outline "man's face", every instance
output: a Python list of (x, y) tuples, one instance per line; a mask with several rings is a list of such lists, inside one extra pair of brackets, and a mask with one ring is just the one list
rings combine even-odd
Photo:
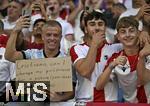
[(95, 19), (87, 21), (87, 26), (85, 28), (85, 33), (87, 33), (87, 35), (89, 38), (93, 38), (91, 37), (94, 36), (95, 33), (100, 32), (101, 32), (102, 35), (106, 34), (105, 33), (106, 27), (105, 26), (105, 22), (102, 20), (100, 19), (96, 20)]
[(133, 2), (136, 7), (140, 7), (144, 5), (146, 3), (145, 0), (132, 0), (132, 4)]
[(37, 23), (36, 23), (33, 29), (33, 35), (36, 36), (40, 35), (41, 38), (42, 32), (42, 28), (45, 23), (41, 21)]
[(42, 38), (44, 42), (44, 46), (45, 44), (46, 49), (50, 50), (54, 50), (59, 49), (60, 45), (61, 37), (61, 28), (58, 26), (55, 27), (49, 26), (47, 28), (43, 29), (42, 33), (43, 31)]
[(59, 1), (57, 0), (48, 0), (47, 3), (48, 1), (48, 6), (51, 8), (49, 8), (51, 12), (49, 13), (55, 14), (59, 13), (60, 7)]
[(14, 2), (12, 2), (9, 4), (7, 12), (8, 12), (8, 17), (11, 18), (19, 18), (20, 14), (21, 16), (22, 9), (22, 5), (18, 3), (13, 1)]
[(138, 41), (138, 39), (139, 31), (135, 28), (137, 27), (133, 27), (131, 26), (127, 28), (120, 28), (118, 32), (118, 38), (121, 43), (125, 46), (128, 47), (132, 47), (136, 45), (137, 45)]

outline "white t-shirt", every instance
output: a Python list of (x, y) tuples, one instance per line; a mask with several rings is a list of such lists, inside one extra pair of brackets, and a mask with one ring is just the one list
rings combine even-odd
[[(11, 62), (9, 62), (9, 61), (5, 59), (4, 55), (5, 51), (5, 48), (1, 47), (0, 50), (0, 81), (6, 81), (7, 82), (8, 80), (8, 82), (13, 79), (16, 78), (16, 73), (15, 64)], [(2, 82), (0, 84), (0, 97), (2, 94), (2, 92), (5, 92), (5, 82)]]
[(16, 21), (14, 22), (9, 22), (8, 20), (8, 16), (7, 16), (3, 19), (2, 20), (2, 21), (4, 25), (4, 30), (11, 30), (15, 27), (16, 23)]
[[(136, 68), (138, 60), (138, 55), (134, 55), (132, 56), (127, 56), (127, 62), (125, 66), (124, 64), (124, 72), (123, 70), (119, 65), (114, 68), (113, 71), (118, 80), (118, 82), (123, 91), (123, 96), (126, 102), (134, 103), (138, 103), (140, 101), (147, 100), (148, 103), (150, 103), (150, 82), (148, 83), (143, 87), (137, 87), (137, 75)], [(120, 51), (119, 53), (113, 54), (111, 58), (108, 60), (108, 64), (116, 58), (122, 53)], [(150, 66), (150, 63), (148, 63), (148, 60), (145, 65), (147, 69), (148, 68), (149, 70), (148, 66)], [(142, 98), (139, 98), (140, 95), (141, 97), (141, 93), (143, 97)], [(148, 59), (150, 62), (150, 55)], [(144, 91), (146, 95), (144, 97)]]
[(70, 34), (74, 35), (74, 33), (72, 25), (66, 21), (59, 17), (55, 19), (57, 20), (55, 21), (57, 21), (61, 24), (62, 28), (62, 35), (61, 44), (61, 48), (60, 48), (62, 53), (63, 52), (66, 54), (68, 54), (68, 50), (70, 46), (70, 41), (69, 41), (64, 37)]

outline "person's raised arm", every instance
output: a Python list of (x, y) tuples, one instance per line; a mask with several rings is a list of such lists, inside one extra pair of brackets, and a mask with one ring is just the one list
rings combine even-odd
[(123, 65), (126, 64), (127, 59), (126, 58), (125, 56), (120, 56), (118, 57), (111, 62), (109, 64), (105, 69), (103, 73), (98, 77), (96, 84), (96, 89), (98, 90), (102, 90), (110, 79), (110, 75), (112, 71), (115, 67), (115, 66), (119, 65)]
[(77, 16), (81, 11), (81, 9), (82, 11), (84, 7), (81, 0), (79, 0), (77, 8), (74, 9), (68, 17), (67, 21), (70, 22), (74, 27), (75, 21), (75, 20)]
[(75, 67), (80, 75), (87, 78), (90, 78), (91, 75), (94, 70), (95, 65), (96, 61), (97, 51), (99, 47), (101, 47), (104, 43), (105, 39), (105, 35), (104, 35), (100, 32), (97, 33), (96, 32), (94, 36), (93, 34), (93, 38), (92, 38), (88, 53), (86, 57), (77, 61), (75, 64)]
[(11, 33), (11, 34), (7, 43), (6, 47), (5, 58), (10, 61), (13, 62), (15, 62), (17, 60), (23, 59), (23, 55), (21, 51), (17, 51), (16, 49), (16, 45), (17, 41), (16, 43), (17, 37), (21, 31), (22, 28), (26, 28), (29, 27), (30, 23), (30, 21), (29, 17), (23, 16), (18, 19), (15, 27)]
[(137, 65), (137, 69), (138, 81), (138, 85), (142, 85), (148, 82), (149, 80), (150, 82), (150, 76), (149, 78), (150, 74), (150, 69), (147, 69), (145, 66), (146, 58), (149, 54), (150, 56), (150, 47), (149, 49), (150, 45), (147, 41), (147, 44), (146, 42), (144, 48), (140, 51), (139, 56), (138, 64)]
[(149, 15), (148, 11), (149, 11), (150, 6), (146, 4), (142, 6), (135, 17), (135, 19), (139, 21), (140, 20), (142, 19), (144, 15)]

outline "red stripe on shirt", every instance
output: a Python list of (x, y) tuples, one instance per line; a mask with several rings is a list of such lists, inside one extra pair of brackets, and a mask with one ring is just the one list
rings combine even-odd
[(75, 48), (75, 45), (71, 47), (70, 52), (72, 62), (74, 62), (78, 57), (78, 56), (75, 51), (74, 46)]
[(94, 102), (105, 102), (105, 98), (104, 89), (102, 90), (96, 90), (96, 88), (94, 88)]
[(126, 56), (128, 57), (129, 65), (130, 63), (131, 72), (135, 71), (137, 66), (138, 60), (138, 54), (131, 56)]
[(96, 62), (100, 62), (102, 49), (103, 48), (105, 44), (104, 45), (99, 48), (98, 47), (96, 58)]
[(142, 87), (138, 87), (137, 90), (137, 94), (138, 102), (141, 103), (147, 103), (147, 99), (145, 91), (144, 86), (140, 86)]

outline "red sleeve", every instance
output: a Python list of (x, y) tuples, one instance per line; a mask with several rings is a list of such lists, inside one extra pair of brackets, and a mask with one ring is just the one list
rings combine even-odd
[(78, 57), (78, 56), (75, 51), (75, 46), (76, 45), (72, 46), (70, 50), (70, 54), (72, 62), (74, 62)]
[(1, 34), (0, 37), (0, 47), (6, 47), (7, 42), (9, 37), (7, 36), (9, 35)]

